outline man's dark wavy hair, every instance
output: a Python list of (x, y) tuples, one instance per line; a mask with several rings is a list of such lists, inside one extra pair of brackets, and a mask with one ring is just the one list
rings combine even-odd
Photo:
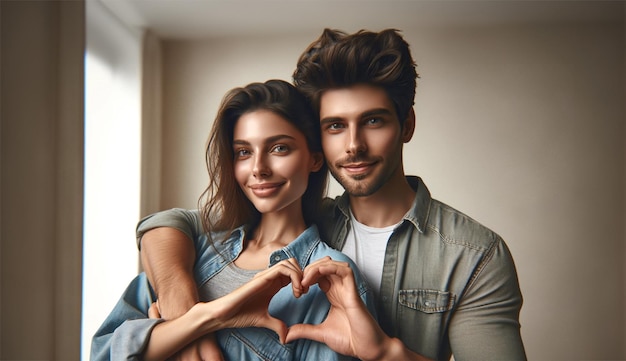
[(299, 90), (306, 95), (316, 111), (319, 113), (321, 96), (327, 90), (348, 87), (359, 84), (367, 84), (384, 89), (395, 107), (396, 112), (402, 127), (414, 102), (417, 78), (416, 65), (411, 55), (408, 44), (396, 29), (388, 29), (378, 32), (363, 30), (350, 34), (337, 30), (325, 29), (320, 37), (311, 44), (300, 57), (292, 79)]

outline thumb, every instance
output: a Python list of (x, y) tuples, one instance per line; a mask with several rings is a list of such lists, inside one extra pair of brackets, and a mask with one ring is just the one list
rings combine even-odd
[(303, 324), (295, 324), (290, 327), (287, 332), (286, 339), (286, 343), (288, 343), (300, 339), (307, 339), (319, 342), (324, 342), (324, 334), (322, 329), (319, 325)]
[(158, 304), (155, 302), (153, 302), (150, 307), (148, 311), (148, 317), (154, 319), (160, 318), (160, 313), (158, 308)]
[(281, 343), (284, 344), (286, 343), (286, 338), (288, 330), (286, 324), (282, 321), (278, 319), (273, 317), (269, 317), (258, 326), (261, 326), (267, 328), (276, 332), (278, 336)]

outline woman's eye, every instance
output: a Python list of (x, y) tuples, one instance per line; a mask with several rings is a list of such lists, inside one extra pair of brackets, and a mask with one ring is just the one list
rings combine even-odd
[(286, 145), (280, 144), (279, 145), (275, 145), (271, 150), (271, 152), (280, 153), (284, 153), (288, 151), (289, 149)]
[(250, 152), (246, 149), (236, 149), (235, 152), (235, 157), (238, 158), (244, 158), (250, 155)]

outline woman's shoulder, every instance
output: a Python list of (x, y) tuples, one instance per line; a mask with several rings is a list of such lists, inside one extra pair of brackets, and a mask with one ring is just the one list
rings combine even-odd
[(354, 264), (352, 259), (342, 252), (330, 246), (322, 239), (316, 247), (315, 258), (313, 261), (328, 256), (332, 259), (337, 261), (348, 262)]

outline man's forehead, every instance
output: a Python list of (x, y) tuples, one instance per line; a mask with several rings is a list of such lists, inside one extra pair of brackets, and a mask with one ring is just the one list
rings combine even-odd
[(354, 116), (358, 114), (366, 113), (382, 109), (387, 109), (395, 114), (394, 105), (383, 88), (362, 84), (348, 87), (326, 90), (322, 95), (320, 99), (320, 118), (333, 117)]

